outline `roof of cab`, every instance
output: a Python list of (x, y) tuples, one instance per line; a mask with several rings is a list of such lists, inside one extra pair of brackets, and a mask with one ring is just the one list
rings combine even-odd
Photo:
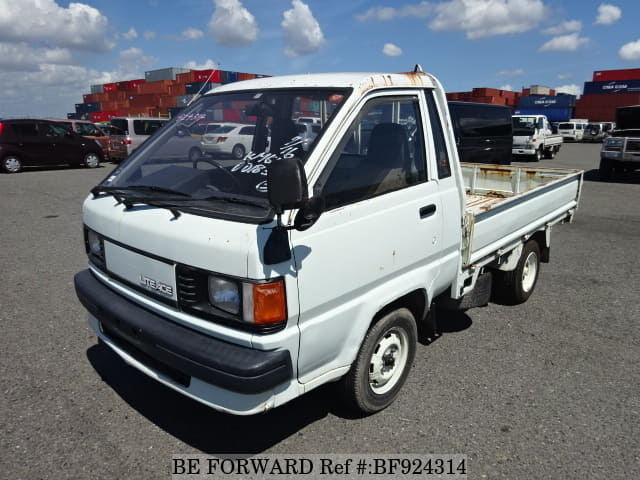
[(406, 72), (402, 73), (324, 73), (269, 77), (236, 82), (216, 87), (212, 92), (218, 93), (232, 91), (289, 88), (351, 88), (362, 93), (377, 88), (400, 87), (413, 87), (432, 88), (437, 86), (437, 82), (434, 77), (429, 74), (421, 72)]

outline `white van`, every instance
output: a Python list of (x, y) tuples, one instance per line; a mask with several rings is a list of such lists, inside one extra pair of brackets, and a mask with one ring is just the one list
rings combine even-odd
[(584, 128), (587, 123), (573, 122), (563, 122), (558, 124), (558, 134), (561, 135), (564, 141), (571, 141), (576, 142), (582, 140), (584, 135)]
[(168, 119), (153, 117), (115, 117), (110, 120), (110, 124), (122, 131), (123, 135), (112, 135), (110, 139), (110, 156), (112, 161), (117, 162), (124, 160), (154, 133), (167, 123)]

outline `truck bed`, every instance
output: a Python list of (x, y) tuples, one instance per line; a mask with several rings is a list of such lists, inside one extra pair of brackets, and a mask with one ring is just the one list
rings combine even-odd
[(577, 206), (582, 183), (582, 170), (577, 170), (474, 164), (462, 163), (461, 167), (466, 193), (466, 216), (468, 247), (466, 248), (464, 265), (469, 265), (539, 229), (570, 216)]

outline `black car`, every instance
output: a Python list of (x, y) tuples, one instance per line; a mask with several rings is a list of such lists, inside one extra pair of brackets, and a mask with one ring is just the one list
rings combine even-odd
[(90, 168), (96, 168), (103, 159), (101, 147), (98, 143), (69, 130), (57, 122), (35, 119), (0, 120), (0, 164), (3, 170), (8, 173), (17, 173), (25, 166), (59, 165), (66, 164), (77, 166), (83, 165)]
[(510, 165), (512, 157), (513, 133), (511, 110), (507, 107), (499, 105), (452, 101), (448, 101), (449, 108), (452, 119), (456, 141), (461, 162), (498, 164), (503, 165)]

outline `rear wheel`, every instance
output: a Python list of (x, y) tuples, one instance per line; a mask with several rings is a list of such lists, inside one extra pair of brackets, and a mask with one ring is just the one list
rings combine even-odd
[(557, 151), (555, 146), (553, 146), (545, 150), (544, 155), (545, 158), (548, 159), (553, 159), (555, 156)]
[(392, 312), (381, 318), (371, 327), (362, 344), (355, 360), (350, 370), (342, 380), (342, 386), (345, 399), (352, 407), (364, 413), (373, 413), (384, 409), (394, 401), (406, 380), (415, 356), (417, 336), (417, 329), (415, 319), (409, 310), (402, 308)]
[(87, 168), (95, 168), (99, 166), (100, 162), (100, 158), (96, 153), (90, 152), (85, 155), (83, 163)]
[(14, 155), (8, 155), (3, 158), (2, 163), (2, 168), (5, 172), (10, 173), (18, 173), (22, 168), (22, 163), (20, 158)]
[(599, 174), (600, 180), (604, 181), (608, 181), (612, 178), (613, 170), (612, 160), (605, 158), (601, 158), (599, 168)]
[(243, 159), (245, 154), (245, 148), (242, 144), (238, 144), (233, 147), (232, 151), (232, 155), (234, 159), (239, 160)]
[(513, 271), (499, 272), (494, 277), (494, 297), (501, 303), (509, 305), (515, 305), (523, 303), (530, 297), (536, 287), (539, 272), (540, 258), (540, 252), (538, 244), (535, 240), (529, 240), (524, 246), (517, 265)]

